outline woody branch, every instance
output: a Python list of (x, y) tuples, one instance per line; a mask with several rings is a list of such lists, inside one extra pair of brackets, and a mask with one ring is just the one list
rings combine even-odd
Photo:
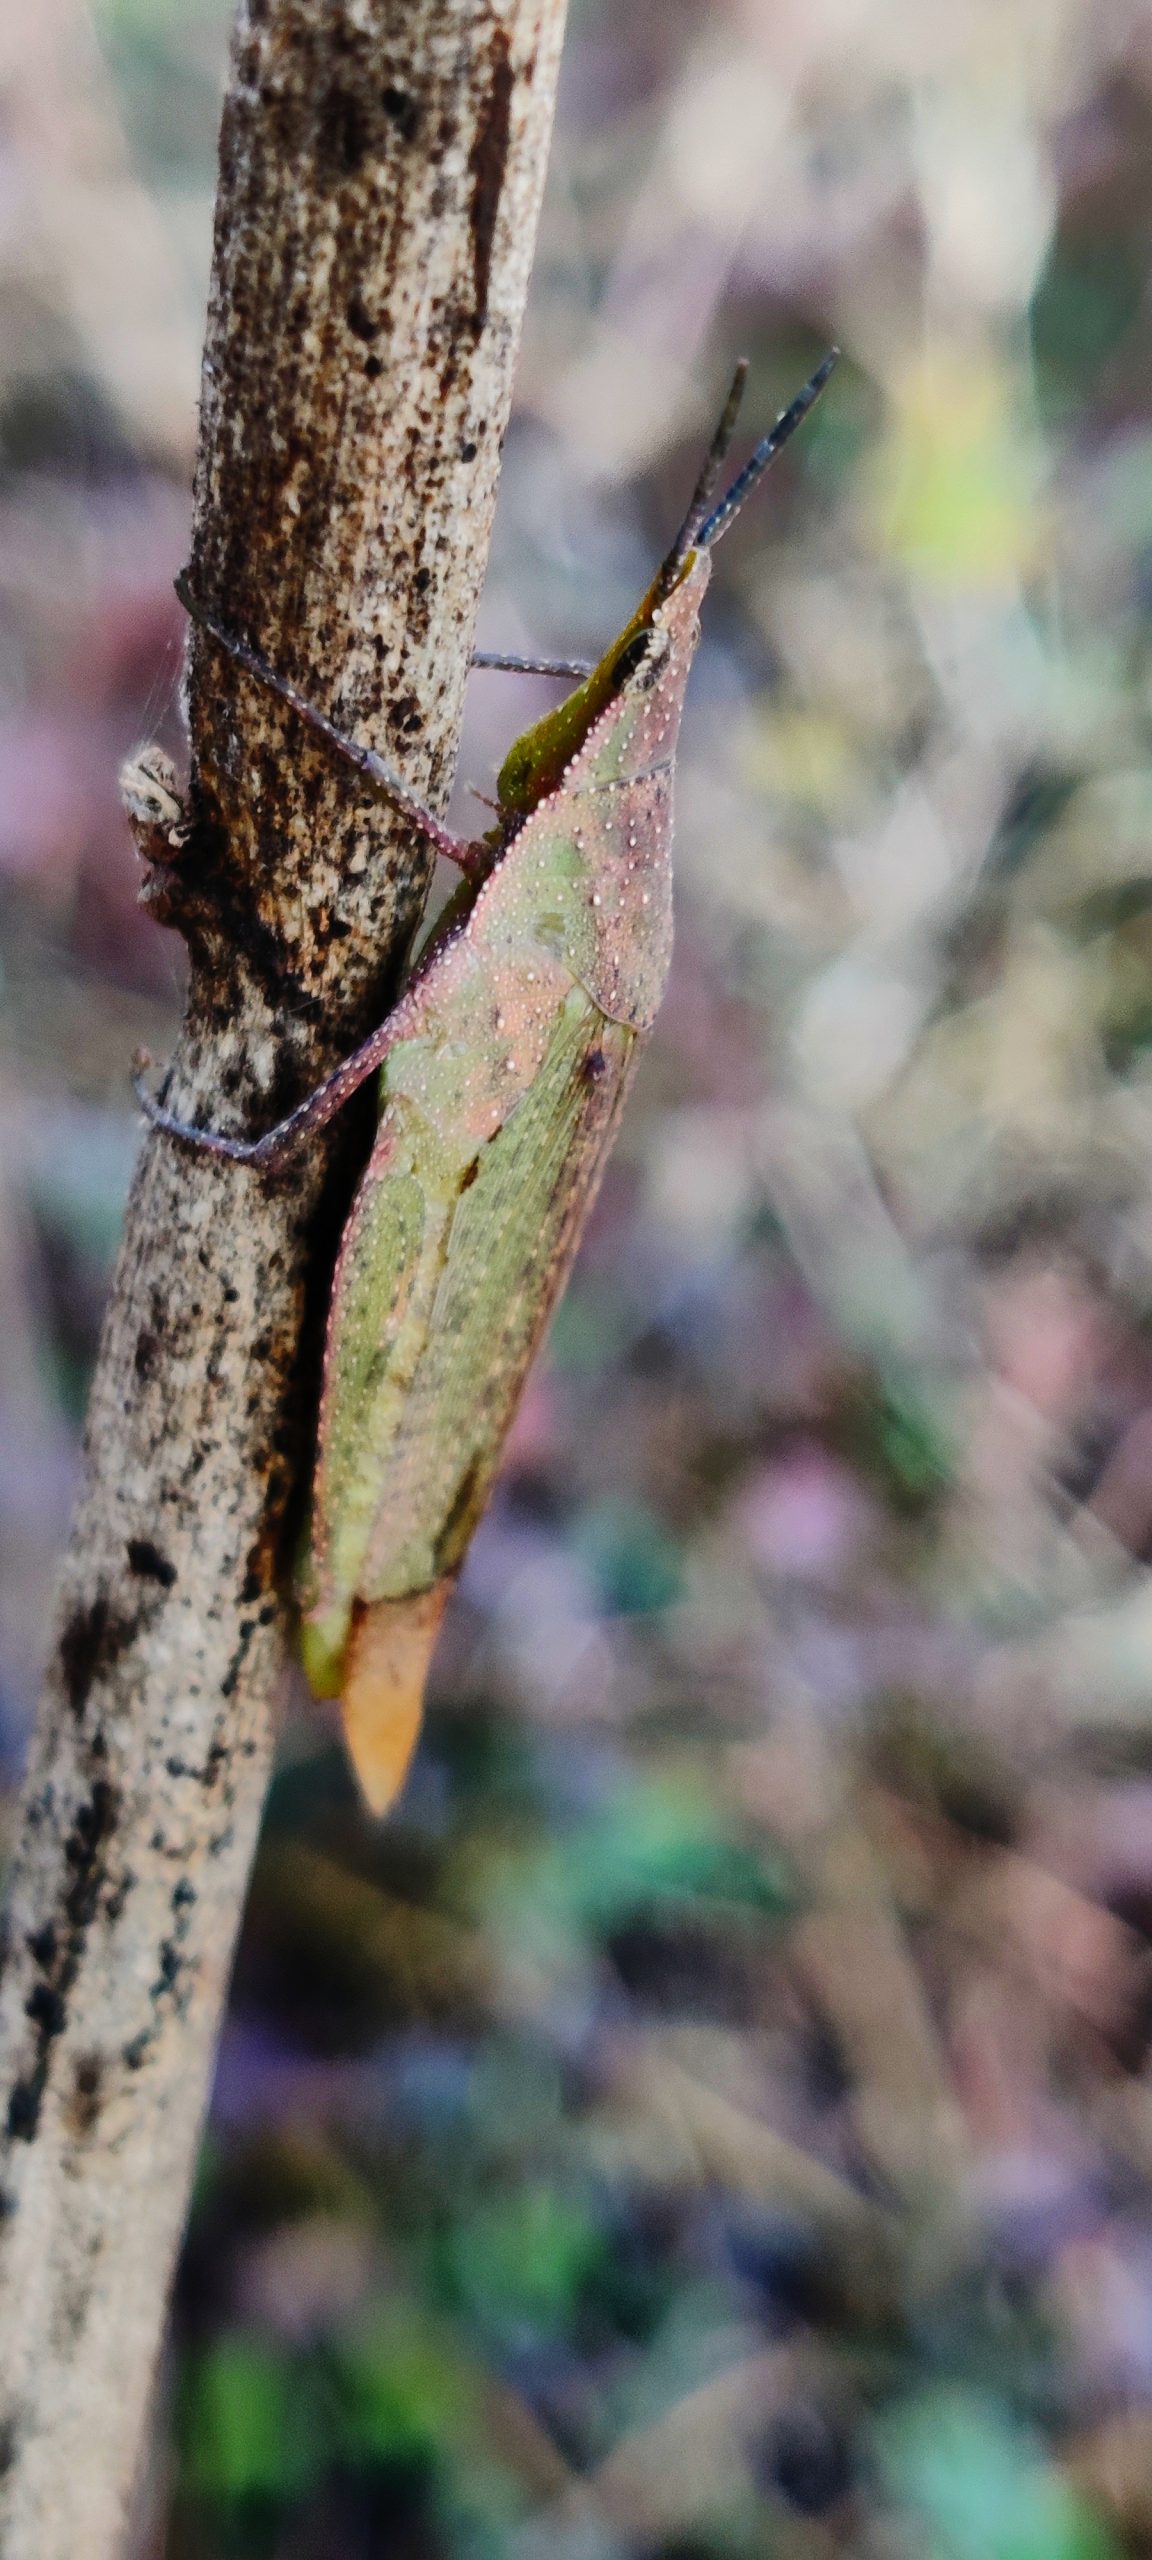
[[(0, 2545), (7, 2560), (102, 2560), (122, 2549), (245, 1882), (265, 1791), (285, 1648), (281, 1596), (285, 1517), (307, 1438), (314, 1313), (350, 1166), (321, 1145), (278, 1184), (154, 1138), (138, 1167), (89, 1410), (85, 1485), (71, 1539), (15, 1855), (0, 2032)], [(223, 124), (192, 557), (193, 584), (310, 696), (400, 764), (414, 789), (441, 807), (449, 779), (544, 169), (564, 11), (561, 0), (244, 0), (236, 26)], [(195, 634), (190, 664), (191, 836), (150, 891), (157, 911), (187, 937), (191, 992), (168, 1099), (185, 1117), (240, 1130), (280, 1117), (380, 1016), (427, 884), (427, 848), (262, 689)]]

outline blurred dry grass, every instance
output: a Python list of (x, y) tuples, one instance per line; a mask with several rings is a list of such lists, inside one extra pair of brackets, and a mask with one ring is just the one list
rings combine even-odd
[[(172, 2346), (170, 2407), (141, 2546), (183, 2560), (254, 2554), (784, 2554), (784, 2560), (1087, 2560), (1152, 2550), (1152, 1328), (1152, 455), (1147, 270), (1152, 224), (1152, 34), (1134, 0), (960, 0), (708, 0), (578, 1), (485, 616), (485, 641), (582, 651), (622, 622), (675, 515), (733, 353), (752, 355), (748, 424), (759, 429), (833, 335), (846, 361), (814, 424), (721, 554), (680, 781), (676, 979), (579, 1272), (530, 1395), (441, 1656), (428, 1743), (399, 1819), (378, 1839), (360, 1819), (325, 1727), (297, 1700), (255, 1886)], [(140, 917), (114, 793), (119, 752), (174, 717), (179, 628), (168, 580), (181, 559), (224, 11), (218, 0), (11, 1), (0, 46), (0, 915), (0, 1273), (0, 1668), (7, 1771), (16, 1776), (98, 1309), (134, 1137), (123, 1068), (138, 1038), (162, 1049), (176, 1015), (179, 956)], [(543, 697), (531, 684), (476, 680), (460, 801)]]

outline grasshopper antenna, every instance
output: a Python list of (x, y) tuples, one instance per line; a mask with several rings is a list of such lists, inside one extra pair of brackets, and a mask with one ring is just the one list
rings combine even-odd
[(670, 583), (688, 552), (696, 544), (700, 529), (707, 516), (717, 480), (731, 445), (748, 376), (749, 360), (743, 356), (738, 361), (728, 395), (704, 459), (688, 511), (667, 557), (662, 574)]
[(710, 549), (725, 532), (762, 476), (790, 440), (819, 397), (840, 359), (840, 348), (833, 347), (789, 406), (783, 411), (770, 432), (765, 436), (718, 505), (694, 529), (693, 539), (699, 549)]

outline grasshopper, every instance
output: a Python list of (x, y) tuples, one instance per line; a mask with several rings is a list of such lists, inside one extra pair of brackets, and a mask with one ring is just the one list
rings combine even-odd
[[(487, 1499), (530, 1363), (572, 1265), (638, 1059), (661, 1002), (672, 950), (672, 778), (682, 710), (715, 544), (820, 394), (837, 358), (833, 349), (717, 503), (715, 491), (731, 441), (748, 366), (739, 365), (684, 522), (635, 613), (595, 667), (486, 657), (475, 661), (581, 678), (573, 692), (513, 743), (498, 777), (497, 824), (479, 842), (454, 838), (378, 754), (347, 736), (177, 580), (183, 604), (208, 633), (366, 776), (462, 874), (462, 884), (386, 1021), (289, 1116), (259, 1139), (239, 1140), (179, 1122), (138, 1082), (141, 1106), (159, 1130), (220, 1157), (274, 1174), (374, 1071), (381, 1075), (377, 1136), (341, 1244), (330, 1307), (310, 1525), (297, 1585), (304, 1667), (318, 1696), (340, 1697), (348, 1749), (370, 1808), (385, 1812), (403, 1783), (420, 1728), (426, 1674), (447, 1598)], [(136, 776), (137, 824), (176, 847), (167, 770)]]

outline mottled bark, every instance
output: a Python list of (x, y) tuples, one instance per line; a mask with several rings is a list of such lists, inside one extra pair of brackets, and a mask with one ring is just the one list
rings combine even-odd
[[(315, 1317), (349, 1165), (322, 1146), (275, 1182), (151, 1139), (139, 1164), (93, 1392), (86, 1489), (73, 1533), (12, 1884), (0, 2042), (4, 2152), (0, 2238), (0, 2543), (5, 2560), (99, 2560), (121, 2548), (238, 1918), (266, 1781), (284, 1651), (283, 1562), (315, 1388)], [(546, 155), (564, 0), (249, 0), (239, 13), (224, 120), (192, 567), (194, 588), (324, 705), (392, 755), (418, 791), (441, 804), (449, 780)], [(191, 647), (192, 839), (158, 877), (154, 903), (189, 940), (192, 994), (168, 1097), (189, 1115), (240, 1129), (273, 1121), (360, 1037), (385, 1004), (427, 882), (427, 851), (206, 638)]]

